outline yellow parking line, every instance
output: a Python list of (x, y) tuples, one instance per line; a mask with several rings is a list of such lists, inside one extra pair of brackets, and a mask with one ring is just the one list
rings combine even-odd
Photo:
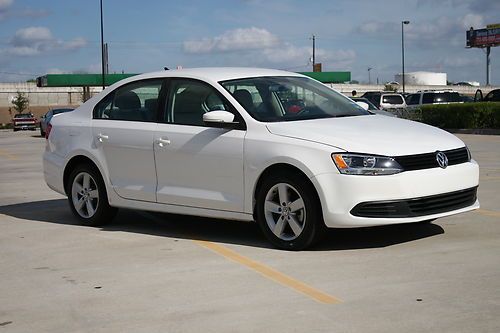
[(0, 150), (0, 156), (6, 157), (7, 159), (12, 160), (17, 160), (17, 157), (15, 155), (11, 154), (8, 152), (4, 150)]
[(226, 258), (236, 262), (253, 270), (265, 277), (283, 285), (307, 296), (320, 303), (329, 304), (341, 303), (341, 300), (318, 290), (304, 283), (286, 275), (272, 268), (241, 255), (234, 251), (224, 246), (207, 241), (194, 240), (197, 244), (206, 248)]
[(487, 216), (496, 217), (500, 217), (500, 212), (496, 211), (487, 210), (483, 209), (479, 209), (475, 211), (483, 215)]

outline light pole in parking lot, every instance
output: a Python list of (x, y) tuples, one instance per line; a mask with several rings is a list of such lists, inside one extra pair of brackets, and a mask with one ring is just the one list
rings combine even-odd
[(402, 90), (404, 94), (405, 92), (405, 75), (404, 56), (404, 25), (406, 25), (410, 23), (410, 21), (406, 20), (401, 22), (401, 31), (402, 49)]
[(100, 24), (101, 44), (101, 55), (102, 75), (102, 85), (103, 91), (105, 88), (105, 56), (104, 51), (103, 32), (103, 9), (102, 0), (100, 0)]

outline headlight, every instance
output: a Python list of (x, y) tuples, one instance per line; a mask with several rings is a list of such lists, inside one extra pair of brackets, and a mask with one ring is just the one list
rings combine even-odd
[(354, 175), (389, 175), (401, 172), (403, 169), (394, 159), (389, 157), (354, 154), (349, 154), (332, 154), (331, 156), (340, 173)]

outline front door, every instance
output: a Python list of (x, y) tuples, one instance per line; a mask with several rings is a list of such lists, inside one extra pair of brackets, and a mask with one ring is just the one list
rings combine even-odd
[(242, 129), (228, 129), (208, 127), (204, 125), (202, 117), (205, 112), (217, 110), (236, 112), (214, 88), (202, 82), (192, 80), (176, 79), (171, 82), (167, 107), (164, 114), (164, 123), (159, 124), (154, 138), (155, 142), (154, 148), (157, 174), (157, 199), (159, 203), (242, 212), (244, 203), (243, 150), (244, 139), (246, 131)]

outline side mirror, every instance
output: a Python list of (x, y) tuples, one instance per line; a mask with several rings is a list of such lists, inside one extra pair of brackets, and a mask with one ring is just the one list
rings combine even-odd
[(220, 127), (222, 128), (231, 127), (239, 123), (235, 122), (234, 121), (234, 114), (230, 113), (231, 112), (220, 110), (216, 110), (218, 111), (212, 111), (208, 112), (203, 115), (203, 121), (208, 125), (215, 127)]
[(366, 102), (358, 101), (355, 103), (364, 109), (364, 110), (368, 111), (369, 107), (369, 106)]

